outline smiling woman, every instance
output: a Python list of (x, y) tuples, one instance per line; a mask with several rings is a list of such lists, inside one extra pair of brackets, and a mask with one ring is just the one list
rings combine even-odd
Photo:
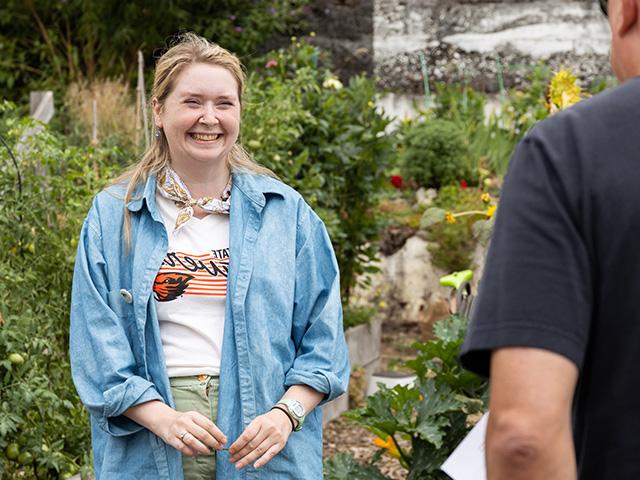
[(257, 468), (264, 470), (263, 478), (322, 478), (322, 413), (315, 407), (344, 393), (350, 373), (343, 331), (337, 263), (324, 225), (297, 192), (280, 182), (270, 171), (254, 163), (238, 142), (245, 75), (236, 56), (194, 34), (186, 34), (158, 60), (152, 100), (156, 133), (154, 141), (139, 163), (96, 198), (81, 232), (73, 284), (70, 349), (73, 378), (80, 396), (91, 413), (95, 477), (177, 480), (257, 478)]
[[(229, 174), (225, 160), (238, 138), (241, 113), (238, 82), (230, 71), (223, 67), (204, 63), (194, 63), (185, 68), (178, 76), (175, 81), (176, 86), (161, 105), (158, 100), (154, 99), (155, 122), (159, 133), (166, 136), (173, 168), (184, 178), (188, 176), (189, 170), (211, 170), (212, 176), (220, 178), (223, 182), (219, 191), (226, 185)], [(201, 196), (207, 193), (191, 192), (197, 196)]]

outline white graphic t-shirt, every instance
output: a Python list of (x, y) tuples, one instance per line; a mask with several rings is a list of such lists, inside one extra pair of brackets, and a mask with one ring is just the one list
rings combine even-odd
[(225, 312), (229, 258), (229, 215), (210, 214), (201, 219), (194, 217), (174, 233), (178, 208), (174, 202), (156, 193), (156, 202), (168, 233), (169, 241), (168, 251), (154, 282), (153, 291), (160, 327), (160, 331), (169, 377), (191, 376), (200, 374), (219, 375)]

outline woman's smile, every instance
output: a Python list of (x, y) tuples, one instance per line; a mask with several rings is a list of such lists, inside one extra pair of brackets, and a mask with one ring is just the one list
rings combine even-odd
[(168, 144), (172, 164), (180, 170), (184, 171), (205, 163), (211, 165), (215, 164), (224, 165), (228, 154), (238, 138), (240, 126), (240, 105), (238, 83), (233, 75), (223, 67), (202, 63), (194, 63), (185, 68), (176, 79), (175, 86), (162, 105), (156, 104), (154, 108), (156, 116), (156, 124), (163, 132)]

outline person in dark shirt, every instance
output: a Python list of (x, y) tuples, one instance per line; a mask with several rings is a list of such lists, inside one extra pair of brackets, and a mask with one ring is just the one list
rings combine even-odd
[(486, 441), (488, 479), (554, 479), (608, 480), (640, 479), (640, 76), (640, 0), (609, 0), (608, 14), (611, 31), (611, 65), (621, 85), (555, 115), (536, 126), (518, 146), (507, 173), (487, 263), (461, 357), (464, 367), (491, 377), (490, 412)]

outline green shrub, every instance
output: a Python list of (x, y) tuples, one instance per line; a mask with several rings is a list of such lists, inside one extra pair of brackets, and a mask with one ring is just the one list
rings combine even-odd
[(372, 319), (378, 310), (372, 307), (356, 306), (345, 306), (343, 313), (343, 324), (344, 330), (353, 327), (364, 324), (368, 324)]
[[(91, 463), (88, 416), (75, 392), (70, 376), (68, 354), (68, 327), (71, 279), (78, 233), (92, 197), (114, 173), (119, 153), (110, 149), (67, 147), (62, 139), (44, 130), (19, 147), (19, 138), (31, 123), (15, 118), (7, 104), (2, 104), (0, 123), (0, 134), (18, 157), (20, 178), (7, 149), (0, 145), (0, 478), (59, 478)], [(23, 455), (16, 460), (11, 459), (17, 451)]]
[(404, 136), (404, 150), (401, 154), (400, 161), (404, 177), (421, 187), (438, 187), (452, 183), (456, 183), (470, 176), (471, 172), (467, 165), (468, 149), (464, 133), (458, 124), (448, 120), (424, 118), (424, 121), (415, 123), (409, 126)]
[(188, 29), (214, 41), (243, 57), (263, 51), (275, 35), (288, 34), (301, 23), (302, 6), (306, 4), (306, 0), (279, 0), (264, 2), (249, 0), (232, 0), (221, 2), (189, 2), (161, 1), (154, 4), (140, 0), (123, 2), (118, 0), (88, 1), (84, 0), (51, 1), (39, 0), (25, 2), (20, 0), (4, 0), (0, 5), (0, 50), (3, 60), (3, 67), (0, 71), (0, 97), (15, 100), (24, 98), (28, 89), (61, 89), (73, 81), (123, 77), (134, 82), (137, 72), (137, 51), (142, 50), (146, 59), (147, 72), (151, 71), (159, 52), (175, 33)]
[(485, 117), (485, 107), (487, 100), (486, 95), (477, 91), (466, 85), (442, 83), (436, 85), (436, 89), (434, 113), (437, 118), (449, 120), (457, 123), (472, 124), (483, 124)]
[[(467, 434), (473, 423), (486, 408), (488, 392), (488, 381), (462, 369), (458, 360), (458, 355), (463, 342), (467, 324), (466, 318), (452, 316), (437, 323), (434, 329), (435, 340), (427, 342), (419, 342), (414, 345), (418, 352), (417, 357), (405, 364), (417, 377), (415, 383), (409, 386), (399, 385), (390, 389), (383, 386), (368, 399), (365, 407), (349, 411), (346, 415), (361, 424), (386, 443), (383, 451), (397, 458), (406, 469), (408, 479), (434, 480), (442, 477), (439, 467), (452, 451)], [(375, 467), (376, 456), (368, 465), (359, 465), (348, 454), (328, 460), (325, 464), (325, 472), (334, 480), (345, 480), (353, 478), (385, 478)]]
[(467, 211), (470, 215), (459, 216), (455, 219), (455, 223), (440, 221), (429, 225), (427, 229), (427, 237), (433, 244), (428, 247), (432, 257), (432, 264), (445, 271), (458, 271), (474, 268), (471, 264), (473, 251), (478, 242), (477, 233), (474, 229), (474, 225), (480, 220), (486, 218), (483, 213), (487, 211), (487, 206), (481, 199), (481, 191), (474, 188), (462, 188), (458, 186), (449, 186), (441, 188), (434, 202), (434, 207), (428, 210), (439, 210), (444, 218), (446, 212), (458, 213)]
[(295, 41), (290, 47), (268, 55), (255, 62), (248, 87), (246, 112), (243, 118), (242, 140), (260, 163), (270, 168), (287, 183), (297, 189), (320, 215), (327, 225), (340, 266), (342, 299), (347, 304), (353, 288), (362, 274), (374, 270), (370, 263), (378, 253), (373, 243), (380, 231), (380, 215), (376, 208), (378, 197), (388, 181), (386, 171), (391, 149), (391, 137), (384, 132), (389, 120), (375, 110), (375, 82), (361, 75), (353, 78), (344, 87), (325, 66), (326, 60), (319, 48)]

